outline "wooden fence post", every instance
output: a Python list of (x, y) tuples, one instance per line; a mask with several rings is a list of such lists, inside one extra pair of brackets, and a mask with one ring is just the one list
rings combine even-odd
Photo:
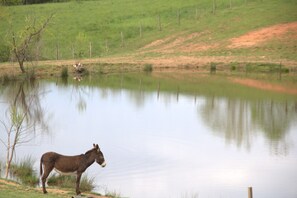
[(89, 42), (89, 57), (92, 58), (92, 44), (93, 43)]
[(213, 0), (213, 10), (212, 8), (213, 14), (215, 14), (216, 10), (216, 0)]
[(57, 43), (56, 46), (56, 60), (59, 60), (59, 43)]
[(159, 31), (162, 31), (161, 21), (160, 14), (158, 14), (158, 23)]
[(253, 198), (253, 194), (252, 187), (248, 187), (248, 198)]
[(105, 48), (106, 54), (109, 50), (108, 43), (108, 39), (106, 39), (105, 42)]
[(177, 20), (179, 27), (180, 25), (180, 8), (177, 12)]
[(142, 37), (142, 23), (140, 23), (139, 31), (140, 37), (141, 39)]
[(121, 47), (124, 47), (124, 36), (122, 31), (121, 34)]

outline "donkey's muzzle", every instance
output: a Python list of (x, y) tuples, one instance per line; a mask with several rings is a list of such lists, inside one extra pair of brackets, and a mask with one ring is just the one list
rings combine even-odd
[(105, 161), (100, 165), (103, 167), (107, 166), (106, 165), (106, 162)]

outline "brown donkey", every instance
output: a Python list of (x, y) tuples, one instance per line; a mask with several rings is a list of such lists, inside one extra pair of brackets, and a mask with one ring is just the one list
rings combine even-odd
[[(82, 173), (91, 165), (96, 161), (99, 164), (103, 167), (105, 167), (106, 163), (103, 154), (100, 150), (98, 144), (93, 144), (94, 148), (88, 151), (84, 154), (73, 156), (66, 156), (53, 152), (48, 152), (43, 154), (40, 161), (40, 173), (42, 182), (43, 192), (47, 193), (45, 186), (45, 182), (51, 171), (55, 168), (56, 171), (63, 174), (69, 174), (73, 173), (77, 175), (76, 184), (76, 194), (78, 195), (81, 193), (79, 189), (80, 181)], [(44, 171), (43, 173), (43, 169), (44, 167)]]

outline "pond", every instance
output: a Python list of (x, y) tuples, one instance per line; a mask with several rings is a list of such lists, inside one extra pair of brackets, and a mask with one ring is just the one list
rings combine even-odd
[[(102, 193), (113, 193), (125, 197), (137, 198), (181, 197), (228, 197), (232, 198), (247, 197), (247, 188), (251, 186), (255, 197), (267, 198), (276, 197), (297, 198), (297, 94), (254, 88), (236, 83), (230, 77), (189, 74), (161, 74), (152, 75), (130, 74), (107, 75), (96, 77), (89, 77), (79, 82), (70, 79), (65, 81), (57, 80), (43, 80), (34, 83), (34, 87), (24, 84), (1, 85), (0, 106), (1, 119), (5, 121), (9, 104), (13, 101), (23, 104), (24, 102), (15, 100), (17, 93), (34, 96), (31, 116), (42, 130), (34, 135), (33, 139), (17, 148), (16, 158), (20, 159), (25, 156), (32, 156), (35, 160), (36, 172), (39, 172), (39, 160), (43, 152), (54, 151), (67, 155), (74, 155), (83, 153), (91, 148), (93, 143), (98, 143), (105, 156), (107, 165), (104, 169), (94, 163), (85, 173), (90, 177), (94, 177), (97, 186), (96, 191)], [(1, 144), (1, 162), (5, 159), (4, 148)], [(5, 131), (1, 128), (1, 138), (5, 140)]]

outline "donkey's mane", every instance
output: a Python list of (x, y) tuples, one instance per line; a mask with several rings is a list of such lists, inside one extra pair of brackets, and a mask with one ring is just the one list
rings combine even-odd
[(85, 153), (85, 155), (87, 155), (94, 151), (95, 149), (94, 148), (90, 150)]

